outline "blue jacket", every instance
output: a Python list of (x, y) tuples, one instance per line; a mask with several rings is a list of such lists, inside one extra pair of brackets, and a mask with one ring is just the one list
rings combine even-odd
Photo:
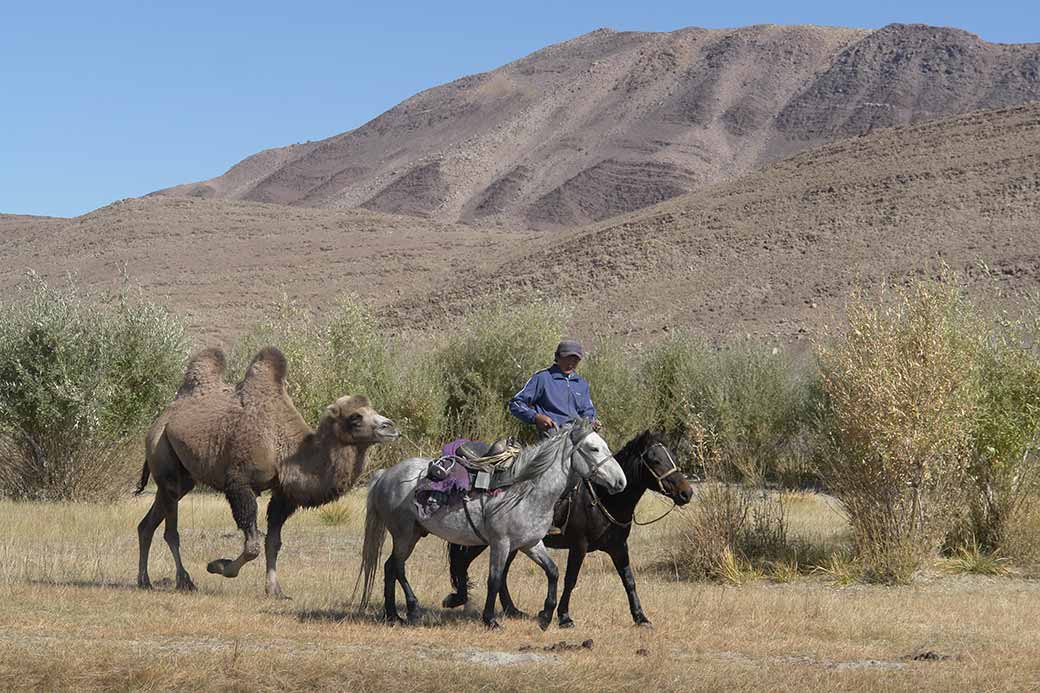
[(525, 385), (510, 401), (509, 410), (512, 415), (525, 422), (533, 424), (535, 415), (540, 413), (549, 416), (559, 427), (568, 424), (578, 417), (591, 419), (595, 418), (595, 408), (591, 400), (588, 381), (575, 372), (567, 376), (555, 364), (550, 367), (536, 372)]

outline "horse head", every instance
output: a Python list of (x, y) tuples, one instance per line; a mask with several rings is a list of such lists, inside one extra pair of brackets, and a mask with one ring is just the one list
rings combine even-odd
[(611, 494), (619, 493), (625, 489), (627, 481), (624, 473), (605, 440), (593, 430), (591, 421), (579, 419), (567, 433), (570, 437), (574, 449), (571, 456), (573, 469), (581, 478), (596, 482), (608, 488)]
[(641, 437), (644, 443), (638, 459), (640, 468), (639, 473), (643, 473), (647, 488), (661, 493), (671, 499), (678, 506), (686, 505), (692, 498), (693, 490), (689, 481), (679, 469), (672, 454), (659, 434), (652, 433), (648, 429)]

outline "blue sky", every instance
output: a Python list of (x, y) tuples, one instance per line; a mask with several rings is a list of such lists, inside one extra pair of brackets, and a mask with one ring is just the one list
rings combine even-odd
[(876, 28), (892, 22), (918, 22), (963, 28), (994, 42), (1040, 42), (1040, 2), (1023, 0), (975, 2), (961, 0), (846, 3), (833, 0), (805, 2), (615, 2), (611, 0), (542, 2), (291, 2), (61, 2), (0, 2), (0, 213), (75, 216), (117, 200), (176, 184), (215, 177), (243, 158), (262, 149), (326, 137), (355, 128), (418, 91), (469, 74), (494, 68), (543, 47), (603, 27), (624, 30), (667, 31), (689, 26), (720, 28), (762, 23), (831, 25)]

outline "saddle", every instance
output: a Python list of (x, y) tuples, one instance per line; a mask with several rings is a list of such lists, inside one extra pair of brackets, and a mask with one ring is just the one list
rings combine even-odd
[(511, 438), (506, 437), (489, 444), (479, 441), (466, 441), (460, 445), (446, 446), (445, 454), (430, 463), (427, 470), (427, 478), (436, 482), (442, 481), (455, 473), (454, 466), (459, 465), (467, 471), (470, 479), (470, 488), (485, 491), (493, 491), (510, 486), (513, 482), (511, 462), (520, 449), (519, 443)]

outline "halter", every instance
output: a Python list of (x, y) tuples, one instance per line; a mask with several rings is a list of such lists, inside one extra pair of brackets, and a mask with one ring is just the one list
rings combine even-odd
[[(639, 463), (643, 465), (656, 481), (662, 495), (669, 496), (663, 486), (663, 479), (680, 471), (668, 449), (663, 443), (657, 442), (643, 450), (638, 459)], [(638, 526), (644, 526), (652, 524), (664, 518), (679, 506), (672, 499), (672, 506), (664, 513), (651, 521), (645, 522), (636, 521), (634, 514), (635, 510), (633, 507), (633, 515), (630, 521), (623, 523), (616, 520), (603, 504), (595, 490), (594, 485), (586, 478), (585, 481), (592, 498), (592, 505), (598, 508), (611, 523), (619, 527), (628, 527), (634, 524)], [(657, 474), (647, 461), (646, 456), (653, 448), (658, 446), (662, 448), (671, 466), (669, 470), (661, 474)]]
[[(589, 474), (585, 475), (579, 475), (581, 479), (587, 482), (602, 466), (614, 458), (614, 454), (608, 454), (590, 464)], [(581, 443), (595, 431), (590, 430), (577, 441), (574, 444), (574, 450), (578, 452), (588, 461), (588, 457), (580, 448)]]

